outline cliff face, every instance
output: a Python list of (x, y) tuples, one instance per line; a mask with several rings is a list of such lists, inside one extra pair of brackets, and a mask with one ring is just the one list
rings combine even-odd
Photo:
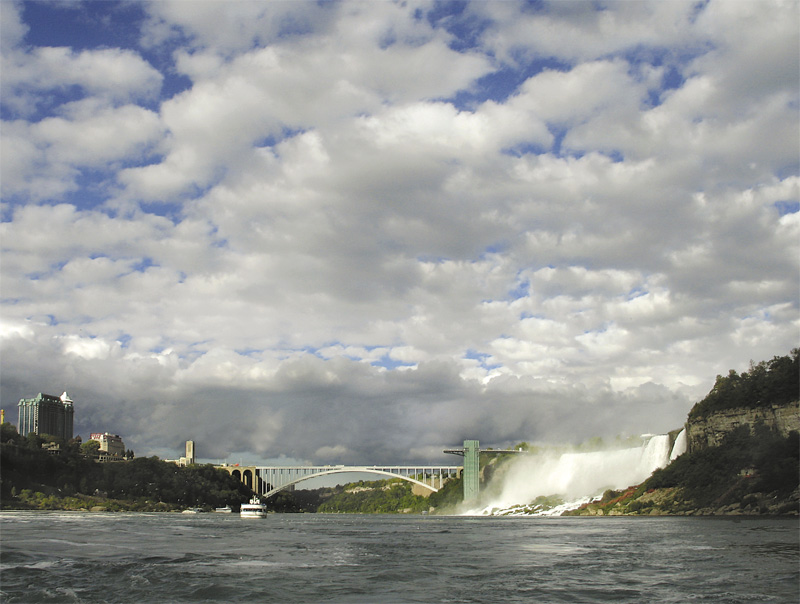
[[(566, 514), (571, 515), (796, 515), (800, 514), (800, 486), (798, 486), (800, 441), (800, 400), (785, 404), (753, 408), (721, 409), (701, 417), (691, 416), (686, 424), (688, 452), (654, 474), (642, 484), (623, 491), (607, 491), (599, 501), (594, 501)], [(755, 429), (761, 423), (767, 430)]]
[(704, 417), (691, 419), (686, 423), (688, 452), (694, 452), (710, 447), (718, 446), (726, 434), (743, 425), (747, 425), (751, 428), (758, 423), (762, 423), (773, 431), (785, 437), (792, 431), (800, 431), (800, 400), (784, 405), (775, 405), (767, 407), (728, 409), (711, 413)]

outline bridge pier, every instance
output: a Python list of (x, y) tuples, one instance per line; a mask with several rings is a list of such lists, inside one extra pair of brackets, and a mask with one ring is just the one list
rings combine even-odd
[(479, 496), (480, 470), (479, 458), (480, 450), (478, 440), (464, 440), (464, 468), (462, 480), (463, 488), (463, 498), (465, 503), (473, 503), (477, 501)]
[(363, 473), (376, 474), (385, 478), (399, 478), (432, 492), (438, 492), (449, 478), (456, 477), (463, 468), (456, 466), (339, 466), (268, 467), (254, 466), (219, 466), (249, 487), (258, 495), (267, 498), (282, 490), (293, 489), (295, 484), (310, 478), (342, 473)]
[(258, 474), (256, 466), (229, 466), (223, 465), (218, 467), (224, 470), (241, 482), (253, 490), (257, 494), (261, 494), (261, 479)]
[(478, 440), (465, 440), (462, 449), (453, 449), (445, 450), (444, 453), (456, 454), (464, 457), (464, 462), (462, 478), (463, 492), (463, 501), (469, 504), (477, 502), (479, 498), (480, 480), (480, 453), (503, 454), (514, 454), (525, 453), (521, 450), (489, 449), (481, 451)]
[(444, 453), (456, 454), (464, 457), (464, 462), (462, 476), (463, 500), (466, 503), (473, 503), (477, 502), (479, 496), (480, 480), (480, 448), (478, 440), (465, 440), (462, 449), (452, 449), (444, 450)]

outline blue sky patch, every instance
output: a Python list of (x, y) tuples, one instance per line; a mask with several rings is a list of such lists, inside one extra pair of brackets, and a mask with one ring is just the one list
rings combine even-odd
[(470, 349), (465, 353), (464, 358), (478, 361), (481, 367), (487, 370), (495, 369), (501, 367), (503, 364), (488, 362), (492, 355), (485, 353), (479, 352), (473, 349)]
[(776, 201), (773, 205), (778, 211), (781, 216), (789, 214), (796, 213), (800, 210), (800, 201), (790, 200), (782, 200)]
[[(75, 411), (89, 417), (109, 411), (137, 456), (151, 455), (192, 432), (205, 456), (223, 459), (233, 450), (255, 460), (288, 456), (303, 461), (418, 459), (469, 436), (508, 442), (583, 439), (601, 434), (666, 432), (680, 426), (717, 372), (781, 354), (796, 346), (797, 262), (790, 244), (800, 207), (797, 197), (800, 70), (797, 2), (751, 3), (607, 2), (303, 2), (168, 0), (122, 2), (3, 2), (1, 275), (3, 363), (0, 398), (13, 401), (51, 387), (83, 391)], [(633, 330), (630, 303), (656, 283), (660, 304), (638, 304)], [(169, 353), (170, 363), (133, 359), (119, 348)], [(640, 379), (658, 386), (635, 396), (619, 391)], [(178, 414), (161, 414), (165, 392)], [(738, 202), (753, 192), (762, 204)], [(280, 232), (259, 237), (262, 224)], [(158, 429), (141, 429), (157, 415)]]
[(67, 46), (77, 51), (98, 48), (113, 48), (136, 49), (139, 44), (139, 31), (137, 26), (145, 17), (142, 3), (107, 0), (96, 2), (63, 2), (59, 1), (23, 2), (23, 17), (29, 29), (24, 41), (32, 46)]

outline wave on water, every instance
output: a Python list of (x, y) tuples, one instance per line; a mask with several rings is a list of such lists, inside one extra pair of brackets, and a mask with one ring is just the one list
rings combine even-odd
[(525, 456), (515, 461), (504, 475), (498, 495), (481, 508), (468, 511), (465, 515), (521, 515), (556, 516), (602, 497), (602, 493), (608, 489), (621, 489), (641, 483), (657, 469), (664, 467), (673, 459), (685, 451), (685, 435), (682, 431), (671, 449), (669, 435), (646, 435), (644, 443), (639, 447), (582, 453), (548, 454)]

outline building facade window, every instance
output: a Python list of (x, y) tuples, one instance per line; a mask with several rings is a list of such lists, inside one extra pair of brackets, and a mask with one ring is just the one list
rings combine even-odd
[(73, 436), (74, 411), (73, 402), (65, 392), (59, 397), (41, 393), (35, 397), (27, 399), (21, 399), (18, 404), (19, 415), (18, 432), (24, 436), (33, 433), (39, 435), (47, 434), (69, 441)]

